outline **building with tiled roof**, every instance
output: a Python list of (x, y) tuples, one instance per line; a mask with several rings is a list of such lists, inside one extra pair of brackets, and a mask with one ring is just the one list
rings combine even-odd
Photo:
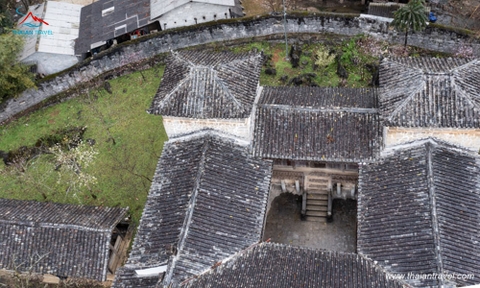
[(308, 87), (264, 87), (260, 96), (256, 110), (253, 137), (253, 152), (255, 156), (271, 159), (279, 159), (344, 162), (355, 163), (374, 159), (380, 148), (381, 140), (379, 116), (377, 109), (377, 93), (375, 88), (330, 88)]
[(126, 40), (130, 39), (129, 33), (131, 33), (138, 29), (145, 27), (151, 23), (150, 18), (150, 0), (100, 0), (93, 2), (89, 5), (82, 7), (80, 17), (80, 31), (78, 37), (75, 42), (75, 51), (76, 55), (82, 55), (94, 49), (102, 46), (113, 40), (126, 35)]
[(166, 132), (170, 137), (205, 128), (212, 128), (236, 135), (243, 138), (249, 138), (250, 117), (259, 85), (260, 70), (263, 60), (262, 54), (250, 53), (236, 54), (229, 52), (198, 51), (186, 50), (185, 51), (173, 52), (166, 61), (166, 66), (163, 78), (148, 113), (162, 115)]
[(14, 33), (22, 35), (23, 42), (20, 54), (18, 55), (19, 61), (27, 65), (35, 65), (35, 72), (39, 74), (50, 75), (66, 69), (78, 63), (79, 59), (77, 58), (73, 48), (74, 43), (79, 34), (80, 13), (82, 6), (61, 1), (42, 1), (41, 4), (29, 6), (27, 13), (20, 18), (17, 25), (17, 29), (13, 30)]
[[(374, 161), (382, 145), (380, 118), (377, 107), (377, 90), (373, 88), (331, 88), (309, 87), (263, 87), (258, 102), (255, 106), (254, 126), (252, 139), (253, 153), (258, 158), (273, 159), (275, 163), (272, 184), (282, 187), (282, 191), (296, 194), (308, 199), (302, 203), (302, 213), (308, 221), (325, 221), (331, 214), (331, 201), (335, 198), (355, 198), (358, 172), (357, 162)], [(297, 186), (293, 190), (288, 188)]]
[(206, 22), (244, 16), (243, 9), (239, 0), (178, 0), (174, 1), (168, 0), (151, 0), (150, 2), (152, 19), (156, 19), (160, 24), (162, 29), (167, 29), (193, 25)]
[(390, 18), (394, 18), (394, 12), (395, 12), (400, 8), (406, 4), (398, 3), (393, 3), (389, 2), (385, 3), (370, 2), (368, 5), (368, 14), (383, 17)]
[(480, 147), (480, 80), (480, 61), (461, 58), (404, 58), (390, 57), (382, 60), (380, 67), (380, 79), (379, 107), (385, 127), (385, 142), (386, 146), (432, 136), (446, 140), (476, 150)]
[(248, 288), (273, 287), (280, 288), (303, 287), (331, 287), (400, 288), (405, 286), (399, 280), (389, 279), (385, 271), (371, 260), (365, 258), (359, 255), (351, 253), (343, 253), (317, 250), (270, 243), (262, 243), (239, 253), (230, 259), (226, 259), (219, 265), (193, 279), (183, 283), (181, 287), (196, 288), (222, 288), (239, 287)]
[(246, 142), (230, 136), (209, 130), (205, 130), (173, 139), (165, 144), (151, 188), (129, 259), (115, 279), (114, 287), (154, 287), (159, 283), (165, 285), (175, 285), (208, 269), (216, 263), (261, 240), (272, 166), (271, 162), (252, 158)]
[[(239, 54), (184, 51), (170, 55), (163, 81), (148, 112), (162, 115), (168, 134), (174, 136), (165, 146), (159, 162), (132, 251), (126, 264), (116, 276), (114, 287), (354, 287), (400, 287), (447, 286), (477, 284), (470, 276), (458, 280), (432, 279), (436, 275), (473, 274), (480, 270), (478, 233), (480, 205), (478, 158), (467, 149), (431, 139), (385, 148), (384, 135), (392, 137), (394, 129), (426, 129), (442, 134), (450, 128), (469, 133), (476, 131), (476, 84), (477, 62), (457, 59), (392, 58), (382, 61), (380, 79), (382, 88), (257, 87), (262, 56), (255, 54)], [(345, 254), (269, 244), (259, 244), (266, 221), (265, 215), (273, 199), (286, 191), (302, 196), (301, 213), (305, 220), (324, 222), (331, 216), (333, 199), (357, 199), (357, 254)], [(249, 123), (242, 134), (212, 122), (217, 121), (239, 121)], [(211, 130), (206, 127), (232, 132), (235, 136)], [(409, 130), (407, 135), (420, 136), (419, 130)], [(403, 275), (409, 279), (399, 282), (395, 279)], [(429, 275), (429, 279), (413, 276), (422, 274)], [(406, 138), (398, 137), (395, 141), (403, 143)], [(455, 137), (458, 142), (465, 138)]]
[(14, 270), (21, 272), (32, 272), (42, 274), (52, 274), (60, 277), (83, 278), (105, 281), (108, 273), (111, 248), (112, 233), (116, 226), (125, 216), (127, 209), (122, 208), (95, 207), (41, 202), (0, 199), (0, 269)]
[[(379, 161), (361, 166), (359, 174), (358, 227), (357, 247), (358, 253), (376, 262), (389, 273), (406, 276), (405, 281), (414, 287), (453, 287), (480, 284), (478, 273), (480, 269), (480, 195), (480, 158), (466, 149), (457, 147), (442, 141), (429, 138), (392, 147), (385, 150), (383, 157)], [(446, 275), (444, 279), (432, 275)], [(420, 275), (430, 275), (424, 279)]]
[(118, 43), (136, 38), (147, 33), (174, 28), (199, 24), (201, 23), (244, 16), (243, 9), (239, 0), (113, 0), (98, 0), (82, 8), (80, 18), (80, 32), (75, 43), (75, 54), (85, 56), (89, 51), (93, 54), (103, 47), (110, 47), (114, 40)]

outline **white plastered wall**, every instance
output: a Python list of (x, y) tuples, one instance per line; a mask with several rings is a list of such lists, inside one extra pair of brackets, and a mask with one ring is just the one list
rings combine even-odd
[(480, 129), (471, 129), (437, 128), (411, 128), (389, 127), (385, 127), (384, 134), (385, 147), (388, 147), (415, 140), (429, 137), (433, 137), (458, 145), (465, 147), (473, 151), (479, 151), (480, 147)]
[(249, 134), (250, 118), (230, 119), (197, 119), (178, 117), (163, 116), (163, 123), (167, 134), (170, 139), (176, 136), (208, 128), (213, 129), (231, 134), (245, 140), (249, 140)]

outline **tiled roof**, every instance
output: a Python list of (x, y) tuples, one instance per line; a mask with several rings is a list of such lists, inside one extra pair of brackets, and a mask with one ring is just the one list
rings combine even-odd
[(221, 260), (259, 241), (262, 230), (272, 166), (272, 162), (251, 158), (248, 146), (238, 144), (240, 140), (231, 139), (210, 130), (206, 130), (179, 138), (175, 138), (166, 143), (160, 159), (130, 256), (121, 273), (117, 273), (114, 287), (135, 287), (133, 283), (140, 281), (133, 271), (137, 269), (157, 267), (168, 264), (164, 284), (175, 284), (202, 272)]
[(272, 287), (279, 288), (302, 287), (363, 287), (367, 288), (380, 287), (398, 288), (403, 287), (402, 283), (388, 279), (385, 272), (371, 261), (353, 253), (343, 253), (309, 249), (278, 244), (262, 243), (225, 261), (219, 266), (201, 275), (197, 278), (185, 283), (182, 287), (195, 288), (195, 287), (208, 288), (236, 287), (249, 288)]
[(387, 126), (404, 127), (425, 127), (476, 128), (480, 127), (480, 74), (480, 61), (460, 58), (397, 58), (393, 57), (384, 59), (380, 66), (380, 92), (379, 96), (380, 110)]
[(376, 88), (330, 88), (308, 87), (264, 87), (257, 106), (254, 125), (253, 144), (254, 155), (264, 158), (275, 159), (356, 162), (373, 159), (377, 153), (381, 143), (380, 138), (381, 133), (378, 113), (376, 107)]
[[(99, 0), (82, 8), (80, 18), (80, 25), (79, 36), (75, 43), (75, 52), (78, 56), (83, 53), (87, 53), (91, 48), (91, 44), (112, 39), (121, 35), (132, 32), (139, 28), (146, 26), (150, 20), (150, 0)], [(102, 17), (102, 11), (109, 11), (105, 9), (111, 9), (114, 7), (112, 12), (106, 13)]]
[(185, 50), (187, 51), (174, 52), (168, 57), (163, 79), (151, 106), (149, 112), (153, 114), (160, 114), (166, 116), (172, 116), (204, 119), (209, 118), (247, 118), (250, 114), (256, 95), (263, 58), (261, 54), (250, 53), (236, 54), (229, 52), (213, 52)]
[(41, 202), (0, 199), (0, 269), (13, 269), (12, 264), (21, 265), (19, 271), (26, 271), (34, 261), (33, 272), (45, 273), (67, 277), (87, 278), (102, 281), (106, 280), (107, 267), (109, 254), (109, 243), (114, 226), (122, 220), (127, 210), (122, 208), (94, 207)]
[(368, 8), (368, 14), (373, 15), (390, 18), (394, 18), (394, 12), (400, 8), (401, 7), (405, 5), (406, 4), (394, 3), (380, 3), (370, 2)]
[[(427, 139), (388, 148), (383, 159), (375, 163), (360, 166), (358, 206), (358, 228), (357, 249), (359, 253), (377, 262), (389, 272), (407, 275), (411, 273), (417, 275), (424, 274), (435, 275), (474, 274), (480, 271), (480, 199), (480, 164), (479, 157), (468, 153), (468, 151), (437, 140)], [(406, 279), (411, 285), (420, 287), (453, 284), (430, 277), (429, 279)], [(480, 278), (472, 279), (452, 279), (457, 286), (462, 286), (480, 283)]]

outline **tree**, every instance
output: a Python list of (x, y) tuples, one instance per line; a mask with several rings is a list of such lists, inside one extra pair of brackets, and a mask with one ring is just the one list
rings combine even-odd
[(409, 30), (416, 31), (420, 31), (424, 29), (428, 20), (426, 15), (425, 4), (424, 0), (411, 0), (408, 4), (404, 6), (397, 10), (394, 14), (394, 19), (392, 23), (396, 29), (400, 31), (405, 32), (405, 47), (407, 46), (407, 42), (408, 34)]
[(15, 96), (24, 90), (35, 86), (33, 79), (33, 75), (29, 70), (27, 66), (17, 63), (18, 56), (22, 49), (23, 45), (23, 40), (22, 36), (16, 35), (11, 32), (14, 24), (13, 23), (12, 18), (8, 11), (13, 7), (11, 1), (0, 1), (0, 82), (0, 104), (7, 99)]
[(28, 67), (17, 62), (18, 56), (23, 46), (23, 41), (22, 36), (16, 35), (10, 32), (8, 33), (0, 34), (0, 103), (8, 99), (17, 95), (24, 90), (35, 86), (32, 73), (29, 71)]
[(55, 145), (49, 149), (49, 152), (55, 156), (55, 169), (58, 173), (57, 185), (67, 184), (66, 185), (65, 191), (67, 195), (70, 193), (79, 200), (77, 193), (80, 192), (82, 187), (86, 187), (91, 192), (91, 186), (97, 183), (97, 178), (84, 170), (94, 162), (95, 157), (98, 153), (93, 147), (80, 141), (77, 147), (63, 147), (59, 144)]

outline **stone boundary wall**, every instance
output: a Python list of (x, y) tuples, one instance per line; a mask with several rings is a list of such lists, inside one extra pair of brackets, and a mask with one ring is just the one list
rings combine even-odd
[[(137, 39), (114, 47), (97, 55), (92, 59), (88, 59), (46, 81), (40, 83), (37, 90), (28, 90), (22, 93), (18, 98), (7, 101), (0, 110), (0, 123), (8, 122), (20, 113), (37, 109), (45, 105), (44, 100), (60, 93), (70, 94), (78, 86), (110, 71), (120, 69), (125, 66), (147, 61), (155, 56), (172, 50), (220, 41), (229, 41), (241, 39), (252, 39), (272, 35), (281, 35), (284, 31), (283, 20), (282, 16), (263, 16), (251, 18), (232, 19), (169, 30)], [(369, 34), (379, 39), (397, 43), (403, 43), (404, 35), (393, 30), (385, 19), (355, 15), (327, 14), (294, 14), (287, 17), (287, 33), (333, 33), (343, 35)], [(423, 33), (409, 34), (409, 44), (420, 47), (443, 52), (453, 53), (465, 42), (472, 46), (476, 57), (480, 57), (480, 40), (471, 38), (461, 31), (457, 32), (438, 27), (427, 27)]]

